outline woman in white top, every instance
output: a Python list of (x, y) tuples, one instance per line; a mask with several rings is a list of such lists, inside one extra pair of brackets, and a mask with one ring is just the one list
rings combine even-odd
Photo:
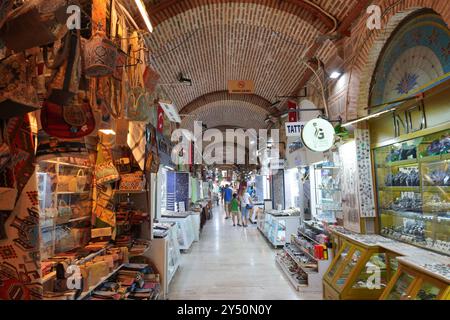
[(242, 192), (241, 199), (241, 203), (242, 221), (243, 227), (247, 227), (249, 215), (248, 210), (253, 206), (252, 201), (250, 194), (248, 194), (247, 189), (247, 187), (243, 187)]

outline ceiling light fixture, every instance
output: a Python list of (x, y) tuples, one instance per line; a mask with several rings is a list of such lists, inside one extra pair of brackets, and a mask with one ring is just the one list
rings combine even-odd
[(116, 135), (116, 132), (114, 130), (110, 129), (99, 129), (99, 133), (100, 132), (106, 135)]
[(361, 118), (350, 121), (341, 125), (343, 127), (347, 127), (354, 124), (374, 118), (381, 116), (383, 114), (391, 112), (395, 110), (395, 107), (393, 108), (369, 115)]
[(333, 71), (329, 77), (332, 79), (339, 79), (337, 78), (341, 77), (342, 73), (338, 71)]
[(142, 1), (143, 0), (135, 0), (135, 2), (139, 10), (146, 25), (150, 33), (154, 32), (153, 31), (153, 28), (147, 11)]
[(181, 83), (186, 84), (190, 86), (192, 86), (192, 80), (188, 78), (184, 77), (182, 73), (180, 73), (178, 77), (178, 81)]

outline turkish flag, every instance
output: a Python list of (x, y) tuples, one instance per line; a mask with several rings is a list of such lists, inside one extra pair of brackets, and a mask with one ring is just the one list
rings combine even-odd
[(162, 133), (163, 132), (164, 124), (164, 111), (160, 105), (158, 105), (158, 117), (157, 126), (157, 130)]
[[(297, 112), (293, 112), (289, 112), (288, 115), (289, 122), (297, 122)], [(290, 110), (294, 110), (296, 111), (297, 107), (297, 105), (296, 103), (292, 101), (288, 101), (288, 109)]]

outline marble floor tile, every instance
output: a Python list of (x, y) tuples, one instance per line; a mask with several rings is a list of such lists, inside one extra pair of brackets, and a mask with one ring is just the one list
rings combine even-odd
[(180, 266), (169, 287), (169, 299), (216, 300), (223, 299), (254, 300), (284, 300), (321, 299), (321, 293), (299, 293), (291, 286), (288, 280), (275, 262), (276, 249), (271, 246), (257, 229), (256, 225), (251, 225), (247, 228), (239, 227), (233, 227), (231, 220), (225, 220), (222, 206), (213, 209), (213, 219), (206, 222), (201, 234), (199, 242), (194, 242), (190, 250), (182, 254)]

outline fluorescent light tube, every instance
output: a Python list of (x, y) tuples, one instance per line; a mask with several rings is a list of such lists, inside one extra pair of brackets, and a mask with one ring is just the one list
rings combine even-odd
[(142, 1), (143, 0), (135, 0), (135, 2), (140, 12), (147, 27), (150, 33), (154, 32), (153, 31), (153, 28), (149, 18), (148, 13)]

